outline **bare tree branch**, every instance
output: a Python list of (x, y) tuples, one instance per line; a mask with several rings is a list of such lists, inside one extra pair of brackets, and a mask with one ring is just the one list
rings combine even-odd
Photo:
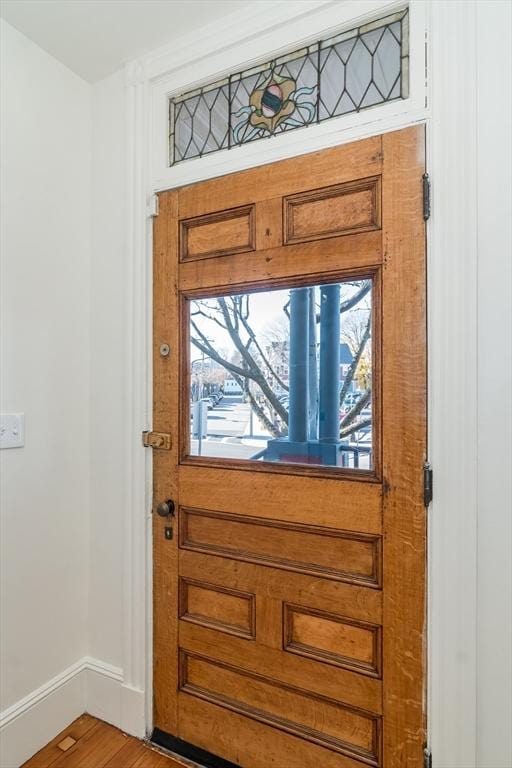
[(340, 432), (340, 439), (343, 439), (356, 432), (368, 426), (371, 426), (372, 421), (370, 417), (359, 421), (351, 425)]
[(350, 411), (346, 414), (342, 420), (340, 425), (340, 429), (342, 430), (352, 424), (355, 418), (357, 417), (370, 401), (371, 397), (371, 389), (367, 389)]
[(253, 342), (262, 360), (281, 388), (289, 392), (289, 388), (277, 373), (265, 354), (257, 340), (253, 330), (247, 321), (249, 313), (247, 313), (247, 318), (241, 318), (245, 329)]
[[(248, 372), (244, 373), (246, 377), (250, 378), (256, 382), (269, 402), (284, 423), (288, 424), (288, 413), (271, 388), (257, 363), (247, 348), (243, 343), (237, 330), (238, 322), (238, 317), (236, 316), (232, 319), (225, 298), (221, 297), (218, 300), (226, 324), (226, 328), (234, 344), (248, 368)], [(235, 303), (233, 303), (234, 311), (237, 311)]]
[(276, 426), (268, 417), (265, 413), (263, 409), (254, 397), (250, 390), (248, 390), (248, 395), (251, 405), (251, 406), (259, 418), (270, 433), (275, 437), (281, 436), (281, 432)]
[(247, 375), (247, 371), (238, 367), (220, 356), (209, 343), (204, 344), (192, 336), (191, 341), (195, 347), (204, 353), (208, 357), (214, 360), (234, 375), (235, 379), (238, 376), (244, 379)]
[(353, 380), (362, 355), (371, 333), (371, 313), (368, 318), (367, 324), (362, 338), (355, 356), (353, 358), (340, 392), (340, 405), (342, 405), (351, 384)]

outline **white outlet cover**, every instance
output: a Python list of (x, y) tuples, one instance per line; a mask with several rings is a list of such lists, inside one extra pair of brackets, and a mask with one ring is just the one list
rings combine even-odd
[(24, 413), (12, 413), (10, 414), (0, 414), (0, 449), (24, 447)]

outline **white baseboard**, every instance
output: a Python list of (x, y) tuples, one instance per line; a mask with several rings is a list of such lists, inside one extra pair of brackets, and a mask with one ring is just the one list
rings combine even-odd
[(86, 710), (85, 668), (84, 660), (80, 660), (57, 676), (7, 709), (0, 713), (0, 768), (17, 768)]
[(145, 737), (145, 705), (144, 692), (123, 684), (123, 670), (90, 657), (84, 657), (42, 686), (0, 713), (0, 768), (17, 768), (84, 712), (88, 713), (114, 725), (127, 733), (141, 738)]

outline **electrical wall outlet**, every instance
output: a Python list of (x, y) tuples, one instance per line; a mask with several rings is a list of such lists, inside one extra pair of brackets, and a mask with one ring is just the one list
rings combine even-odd
[(13, 414), (0, 414), (0, 449), (9, 448), (16, 448), (24, 446), (24, 413), (15, 413)]

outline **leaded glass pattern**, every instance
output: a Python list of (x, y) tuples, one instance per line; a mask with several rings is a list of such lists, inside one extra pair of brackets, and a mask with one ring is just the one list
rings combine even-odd
[(247, 70), (232, 74), (223, 80), (170, 99), (170, 165), (224, 149), (228, 149), (260, 139), (395, 100), (407, 98), (409, 69), (408, 10), (402, 10), (387, 17), (317, 42)]

